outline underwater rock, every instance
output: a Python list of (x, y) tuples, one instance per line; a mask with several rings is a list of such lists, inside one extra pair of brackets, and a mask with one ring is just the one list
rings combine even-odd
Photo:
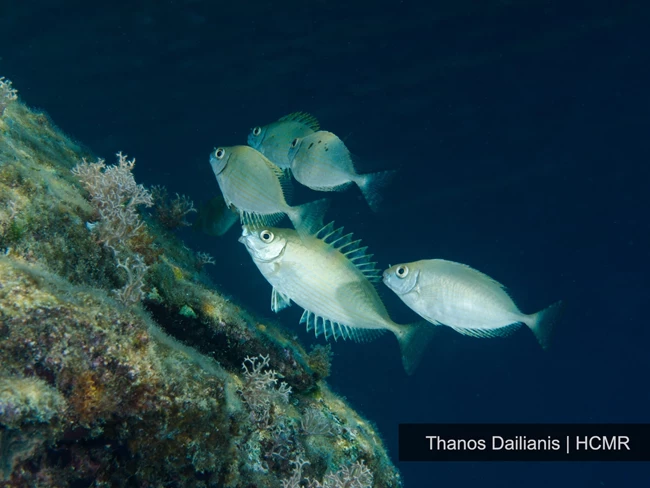
[(323, 379), (329, 371), (330, 350), (318, 350), (309, 355), (274, 323), (254, 316), (218, 290), (196, 264), (198, 256), (148, 214), (144, 214), (142, 231), (121, 248), (120, 257), (140, 255), (146, 264), (141, 301), (121, 303), (117, 292), (127, 279), (115, 254), (97, 240), (92, 227), (99, 217), (71, 170), (84, 159), (96, 160), (92, 154), (64, 136), (44, 114), (32, 111), (16, 100), (0, 120), (0, 350), (0, 484), (15, 487), (58, 486), (217, 486), (221, 487), (288, 486), (297, 477), (312, 481), (357, 476), (361, 486), (400, 487), (402, 482), (374, 428), (328, 388)]

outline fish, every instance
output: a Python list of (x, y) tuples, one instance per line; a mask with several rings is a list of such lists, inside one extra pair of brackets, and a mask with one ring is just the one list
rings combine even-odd
[(199, 207), (197, 216), (192, 225), (193, 230), (204, 233), (211, 236), (222, 236), (240, 219), (238, 213), (227, 206), (223, 197), (220, 195), (214, 197)]
[(292, 140), (298, 137), (303, 137), (321, 129), (317, 119), (313, 116), (304, 112), (295, 112), (282, 117), (277, 121), (264, 126), (257, 126), (252, 129), (248, 136), (247, 142), (249, 146), (255, 148), (280, 168), (287, 172), (290, 168), (290, 162), (288, 158), (288, 150)]
[(395, 265), (384, 271), (383, 282), (389, 288), (410, 308), (431, 324), (447, 326), (464, 335), (475, 337), (495, 337), (509, 335), (524, 324), (530, 329), (543, 349), (548, 348), (553, 327), (558, 318), (563, 307), (563, 302), (559, 301), (536, 313), (530, 314), (522, 313), (500, 283), (467, 265), (441, 259), (430, 259)]
[(404, 325), (396, 323), (391, 319), (374, 285), (380, 278), (380, 273), (366, 247), (353, 238), (351, 233), (345, 234), (343, 227), (337, 229), (332, 221), (314, 233), (301, 238), (293, 229), (271, 228), (253, 230), (244, 225), (239, 241), (244, 244), (257, 267), (272, 287), (271, 308), (275, 313), (295, 303), (304, 309), (300, 323), (305, 323), (308, 331), (313, 330), (317, 337), (322, 334), (327, 339), (350, 339), (361, 342), (369, 340), (386, 331), (393, 332), (400, 345), (403, 366), (407, 374), (412, 374), (418, 365), (429, 342), (435, 332), (427, 322)]
[(234, 146), (230, 147), (220, 147), (211, 152), (210, 163), (227, 206), (236, 209), (243, 224), (254, 226), (264, 226), (273, 225), (281, 220), (284, 215), (288, 216), (297, 231), (301, 234), (306, 234), (322, 225), (322, 218), (328, 204), (327, 200), (320, 200), (297, 206), (291, 206), (287, 203), (286, 194), (289, 190), (287, 178), (280, 169), (255, 149), (248, 146)]
[(358, 186), (371, 209), (377, 211), (382, 199), (381, 194), (381, 189), (388, 184), (397, 171), (392, 170), (366, 174), (359, 174), (355, 171), (352, 155), (341, 139), (330, 131), (318, 131), (305, 136), (294, 138), (291, 142), (288, 150), (291, 172), (296, 180), (301, 184), (317, 191), (343, 191), (353, 184)]

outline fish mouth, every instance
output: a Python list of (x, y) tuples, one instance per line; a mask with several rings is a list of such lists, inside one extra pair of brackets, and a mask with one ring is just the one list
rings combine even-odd
[(238, 238), (238, 242), (242, 243), (242, 244), (246, 245), (246, 241), (248, 236), (252, 234), (247, 226), (242, 226), (242, 235)]
[(248, 229), (244, 228), (244, 233), (239, 237), (238, 242), (243, 243), (249, 253), (255, 261), (262, 263), (268, 263), (276, 260), (284, 255), (286, 249), (286, 245), (283, 246), (278, 254), (270, 258), (265, 258), (261, 257), (259, 250), (254, 247), (248, 238), (252, 233), (248, 231)]

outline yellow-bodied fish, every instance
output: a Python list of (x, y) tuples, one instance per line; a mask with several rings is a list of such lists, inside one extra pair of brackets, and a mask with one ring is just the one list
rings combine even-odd
[(386, 330), (393, 332), (397, 338), (401, 347), (403, 364), (408, 375), (414, 371), (434, 331), (426, 322), (416, 325), (401, 325), (392, 321), (372, 282), (379, 280), (379, 272), (359, 240), (353, 240), (351, 234), (344, 235), (343, 228), (336, 229), (332, 222), (312, 235), (299, 237), (292, 229), (269, 228), (254, 232), (245, 226), (240, 240), (246, 247), (258, 268), (272, 286), (272, 309), (277, 312), (294, 302), (304, 309), (301, 322), (305, 322), (308, 330), (314, 329), (316, 336), (323, 334), (327, 337), (366, 340)]
[(322, 223), (322, 217), (327, 207), (327, 200), (321, 200), (298, 206), (291, 206), (286, 202), (285, 193), (287, 180), (281, 170), (255, 149), (248, 146), (220, 147), (211, 153), (210, 163), (226, 203), (230, 207), (234, 207), (238, 212), (243, 223), (255, 226), (272, 225), (286, 215), (301, 234), (310, 232), (314, 226), (318, 228)]
[(290, 170), (290, 163), (288, 157), (288, 150), (292, 140), (298, 137), (303, 137), (320, 129), (317, 119), (308, 113), (302, 112), (296, 112), (282, 117), (277, 121), (267, 125), (254, 127), (249, 134), (247, 144), (256, 149), (283, 170)]
[(558, 302), (539, 312), (528, 315), (521, 312), (501, 284), (484, 274), (466, 265), (440, 259), (431, 259), (396, 265), (385, 271), (383, 275), (383, 282), (401, 298), (404, 303), (426, 320), (437, 325), (446, 325), (462, 334), (475, 337), (492, 337), (508, 335), (523, 324), (530, 328), (543, 348), (548, 347), (552, 327), (558, 316), (562, 302)]
[(291, 163), (291, 172), (298, 182), (314, 190), (321, 191), (339, 191), (343, 190), (353, 183), (359, 187), (369, 206), (376, 211), (381, 200), (380, 189), (387, 184), (396, 171), (388, 171), (366, 174), (358, 174), (355, 170), (351, 154), (341, 139), (333, 133), (325, 131), (319, 131), (303, 137), (297, 137), (292, 141), (288, 150), (288, 158)]

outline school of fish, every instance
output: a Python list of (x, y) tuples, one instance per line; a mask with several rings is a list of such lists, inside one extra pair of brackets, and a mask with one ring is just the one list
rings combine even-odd
[[(238, 219), (242, 225), (241, 241), (258, 269), (271, 286), (271, 309), (278, 312), (294, 303), (304, 310), (301, 321), (319, 337), (367, 341), (386, 331), (393, 332), (400, 346), (403, 366), (407, 374), (412, 374), (420, 362), (432, 338), (445, 326), (464, 335), (482, 338), (506, 336), (522, 326), (527, 326), (543, 348), (549, 347), (552, 330), (562, 308), (562, 302), (558, 302), (537, 313), (525, 314), (520, 311), (502, 285), (488, 276), (466, 265), (440, 259), (428, 259), (392, 266), (381, 273), (366, 246), (332, 222), (323, 225), (328, 201), (323, 199), (300, 205), (290, 205), (292, 178), (302, 185), (316, 191), (342, 191), (355, 184), (372, 210), (378, 212), (383, 187), (389, 183), (395, 171), (360, 174), (355, 170), (353, 157), (343, 141), (333, 133), (321, 130), (316, 118), (304, 112), (295, 112), (263, 126), (255, 126), (247, 137), (248, 146), (216, 147), (210, 155), (210, 163), (221, 193), (199, 212), (198, 227), (212, 235), (223, 235)], [(392, 320), (376, 289), (381, 281), (423, 320), (413, 324), (398, 324)], [(295, 229), (276, 227), (286, 215)]]

